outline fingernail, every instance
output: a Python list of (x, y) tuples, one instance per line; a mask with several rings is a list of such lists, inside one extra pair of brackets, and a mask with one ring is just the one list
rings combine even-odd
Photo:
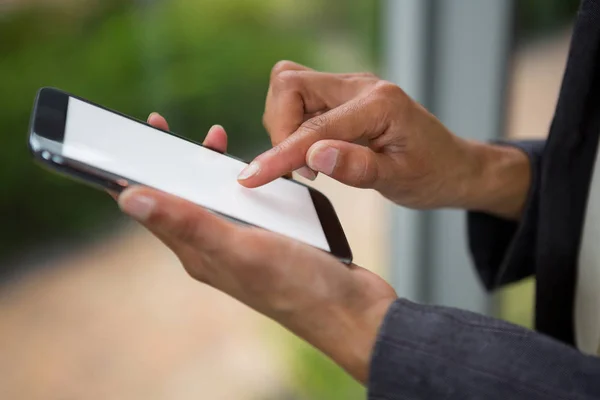
[(224, 129), (221, 125), (215, 124), (216, 125), (212, 125), (208, 132), (210, 133), (211, 132), (217, 129), (219, 129), (224, 130)]
[(141, 221), (145, 221), (149, 217), (153, 210), (155, 206), (155, 200), (149, 197), (141, 195), (128, 195), (126, 191), (124, 194), (119, 197), (119, 205), (123, 212), (129, 215), (135, 219)]
[(301, 168), (295, 171), (297, 173), (303, 177), (309, 180), (314, 181), (316, 178), (316, 174), (314, 171), (307, 167), (301, 167)]
[(149, 120), (154, 116), (158, 116), (159, 118), (160, 114), (156, 112), (152, 112), (148, 117), (148, 121)]
[(258, 162), (254, 161), (251, 163), (244, 169), (241, 172), (238, 176), (238, 180), (244, 180), (256, 175), (257, 175), (260, 170), (260, 166)]
[(336, 148), (323, 145), (317, 147), (310, 152), (307, 162), (308, 166), (312, 169), (316, 171), (321, 172), (327, 175), (331, 175), (333, 172), (336, 165), (339, 152)]

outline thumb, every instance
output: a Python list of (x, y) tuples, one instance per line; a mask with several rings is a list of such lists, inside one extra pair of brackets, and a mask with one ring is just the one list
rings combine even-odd
[(310, 147), (306, 156), (306, 162), (309, 167), (314, 170), (329, 176), (345, 184), (356, 187), (365, 188), (372, 188), (380, 175), (379, 167), (381, 155), (364, 146), (343, 141), (331, 140), (323, 140), (317, 142)]
[(135, 219), (151, 231), (167, 241), (170, 247), (177, 247), (181, 245), (191, 245), (201, 250), (216, 250), (224, 244), (224, 238), (231, 237), (232, 225), (210, 212), (197, 205), (182, 199), (150, 188), (137, 186), (125, 190), (118, 198), (119, 205), (122, 211)]

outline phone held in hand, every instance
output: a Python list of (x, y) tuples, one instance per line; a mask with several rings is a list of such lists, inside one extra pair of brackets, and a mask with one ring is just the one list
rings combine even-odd
[(290, 179), (280, 178), (259, 188), (247, 189), (237, 182), (238, 173), (248, 164), (229, 155), (220, 153), (177, 135), (153, 127), (145, 123), (54, 88), (41, 88), (37, 95), (31, 119), (29, 135), (29, 147), (36, 159), (52, 170), (99, 188), (119, 192), (128, 186), (138, 184), (154, 188), (177, 196), (199, 205), (228, 219), (272, 231), (300, 241), (330, 253), (344, 263), (352, 263), (352, 254), (342, 227), (330, 201), (319, 191)]

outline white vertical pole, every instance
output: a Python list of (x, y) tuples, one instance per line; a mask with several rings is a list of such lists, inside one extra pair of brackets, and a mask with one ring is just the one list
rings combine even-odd
[[(385, 57), (384, 72), (385, 78), (399, 85), (412, 97), (425, 104), (427, 91), (426, 82), (426, 66), (428, 50), (423, 44), (427, 39), (428, 0), (386, 0), (383, 10), (384, 14), (383, 19), (385, 26), (384, 53)], [(390, 259), (392, 263), (391, 277), (393, 284), (399, 295), (417, 301), (424, 301), (422, 286), (421, 254), (423, 219), (423, 213), (403, 208), (392, 206), (391, 214), (391, 242), (389, 247), (391, 251)]]
[[(408, 93), (426, 106), (452, 130), (462, 136), (484, 141), (500, 137), (502, 130), (505, 80), (512, 25), (512, 0), (387, 0), (385, 8), (386, 66), (386, 77), (402, 86)], [(428, 212), (414, 212), (395, 206), (392, 212), (392, 272), (393, 282), (400, 295), (423, 302), (450, 305), (481, 312), (489, 312), (491, 302), (478, 283), (467, 249), (465, 222), (465, 212), (456, 210), (444, 210)]]

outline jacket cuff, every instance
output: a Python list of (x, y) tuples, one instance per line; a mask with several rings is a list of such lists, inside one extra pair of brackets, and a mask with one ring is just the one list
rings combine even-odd
[(534, 261), (538, 207), (538, 198), (540, 178), (541, 150), (542, 142), (519, 142), (517, 143), (499, 143), (517, 148), (524, 152), (530, 160), (531, 174), (531, 183), (522, 218), (519, 222), (512, 221), (481, 212), (467, 212), (467, 220), (468, 238), (471, 255), (482, 282), (487, 290), (492, 290), (502, 285), (517, 281), (534, 274)]
[(368, 387), (368, 400), (436, 399), (522, 399), (573, 398), (593, 387), (585, 384), (587, 378), (593, 380), (598, 370), (598, 361), (596, 357), (584, 356), (576, 349), (534, 332), (503, 321), (470, 312), (452, 308), (417, 304), (403, 299), (398, 299), (390, 307), (380, 330), (371, 360)]

